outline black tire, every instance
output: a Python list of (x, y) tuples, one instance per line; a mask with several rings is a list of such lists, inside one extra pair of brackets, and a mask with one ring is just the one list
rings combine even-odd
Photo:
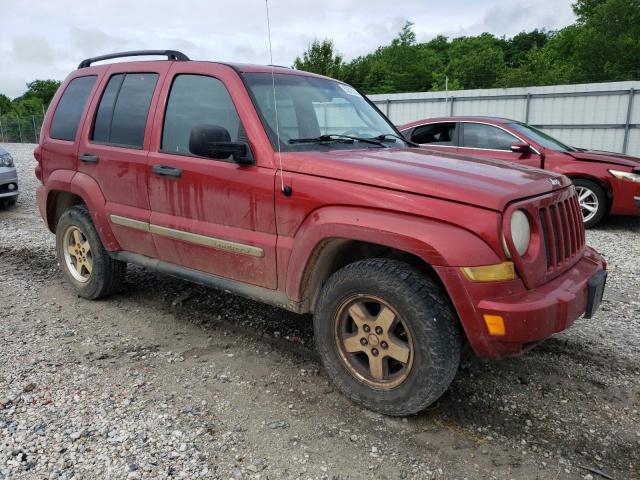
[(15, 206), (17, 200), (16, 198), (12, 198), (10, 199), (4, 200), (0, 200), (0, 205), (6, 208), (7, 208)]
[(608, 211), (608, 199), (605, 190), (599, 185), (593, 181), (582, 179), (574, 179), (573, 182), (577, 189), (585, 189), (582, 191), (589, 190), (597, 200), (597, 209), (594, 215), (586, 221), (586, 217), (584, 209), (581, 209), (583, 216), (584, 224), (585, 228), (590, 228), (595, 226), (605, 217)]
[[(92, 300), (102, 298), (117, 292), (121, 289), (124, 282), (126, 267), (126, 263), (111, 258), (103, 245), (95, 228), (88, 210), (85, 206), (78, 205), (70, 208), (61, 215), (56, 228), (56, 247), (59, 264), (66, 277), (76, 290), (79, 296)], [(70, 270), (64, 253), (67, 246), (65, 242), (65, 232), (73, 227), (77, 228), (86, 239), (90, 246), (92, 270), (84, 282), (78, 281)]]
[[(314, 318), (314, 329), (316, 346), (326, 370), (338, 389), (353, 401), (371, 410), (391, 416), (402, 416), (418, 413), (437, 400), (447, 389), (455, 376), (459, 365), (462, 335), (459, 324), (446, 295), (437, 284), (414, 267), (396, 260), (384, 259), (368, 259), (351, 264), (334, 273), (324, 285), (316, 306)], [(367, 384), (346, 365), (335, 326), (341, 320), (345, 302), (360, 295), (373, 296), (382, 300), (395, 311), (410, 335), (408, 344), (412, 345), (411, 366), (402, 382), (390, 389), (379, 389)], [(361, 334), (358, 327), (357, 336)]]

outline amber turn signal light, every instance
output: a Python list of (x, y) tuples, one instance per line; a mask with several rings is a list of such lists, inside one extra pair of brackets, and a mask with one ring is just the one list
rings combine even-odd
[(512, 280), (516, 278), (516, 274), (513, 262), (508, 261), (497, 264), (469, 267), (461, 267), (462, 271), (469, 280), (476, 282), (482, 282), (501, 281)]
[(503, 318), (499, 315), (484, 314), (483, 317), (488, 330), (490, 335), (495, 336), (505, 336), (506, 331)]

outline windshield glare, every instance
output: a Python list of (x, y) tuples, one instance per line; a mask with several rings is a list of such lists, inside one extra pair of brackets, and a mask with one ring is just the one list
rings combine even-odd
[(574, 151), (575, 149), (562, 143), (549, 135), (529, 125), (513, 122), (515, 123), (509, 123), (508, 126), (520, 132), (545, 148), (567, 152), (570, 151)]
[[(302, 75), (274, 74), (277, 109), (277, 120), (280, 137), (280, 146), (283, 151), (301, 151), (325, 149), (380, 148), (379, 146), (356, 141), (350, 142), (334, 140), (309, 143), (289, 143), (292, 139), (314, 139), (323, 135), (346, 135), (370, 139), (386, 134), (391, 135), (383, 140), (386, 146), (406, 146), (405, 142), (392, 136), (398, 134), (387, 120), (352, 87), (332, 80), (316, 78)], [(248, 73), (243, 75), (247, 86), (253, 96), (254, 102), (274, 149), (277, 149), (276, 121), (273, 86), (271, 73)]]

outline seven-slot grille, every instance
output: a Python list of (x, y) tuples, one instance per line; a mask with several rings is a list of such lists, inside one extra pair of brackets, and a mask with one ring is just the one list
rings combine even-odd
[(552, 271), (564, 265), (583, 250), (585, 243), (585, 234), (581, 211), (576, 194), (570, 197), (539, 209), (540, 218), (547, 261), (547, 271)]

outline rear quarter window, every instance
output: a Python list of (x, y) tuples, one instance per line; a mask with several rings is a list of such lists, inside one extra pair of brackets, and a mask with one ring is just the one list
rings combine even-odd
[(50, 130), (50, 137), (54, 139), (74, 141), (82, 114), (97, 77), (93, 76), (77, 77), (68, 84), (58, 104), (54, 114)]

